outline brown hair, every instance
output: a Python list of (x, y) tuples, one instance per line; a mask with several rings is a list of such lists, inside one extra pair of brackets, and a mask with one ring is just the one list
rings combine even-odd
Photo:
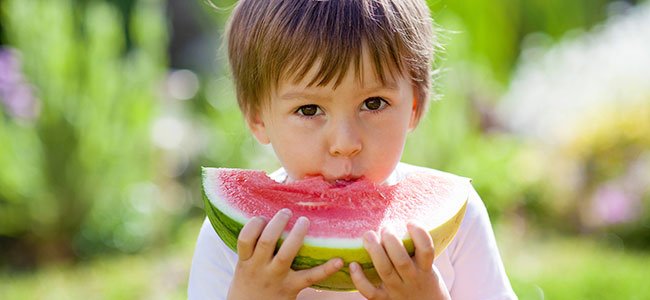
[(262, 103), (268, 96), (272, 88), (277, 86), (281, 78), (291, 78), (297, 80), (305, 76), (316, 62), (321, 66), (309, 85), (326, 85), (334, 79), (336, 87), (344, 77), (351, 63), (355, 64), (356, 75), (360, 75), (361, 51), (368, 51), (379, 79), (385, 84), (387, 79), (407, 73), (417, 90), (416, 121), (426, 111), (429, 95), (434, 47), (433, 25), (425, 0), (240, 0), (232, 14), (227, 32), (229, 59), (234, 79), (239, 106), (246, 116), (258, 113)]

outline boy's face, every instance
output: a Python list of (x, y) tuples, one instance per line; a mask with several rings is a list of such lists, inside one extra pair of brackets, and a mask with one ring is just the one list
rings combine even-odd
[(400, 159), (407, 134), (414, 125), (414, 88), (409, 79), (402, 77), (384, 86), (376, 76), (369, 56), (364, 54), (361, 80), (355, 73), (354, 68), (350, 68), (340, 84), (334, 89), (334, 79), (326, 86), (308, 86), (309, 80), (314, 76), (318, 66), (314, 67), (300, 83), (294, 83), (289, 80), (281, 80), (277, 89), (271, 92), (270, 101), (263, 104), (258, 115), (248, 116), (248, 124), (258, 141), (264, 144), (270, 143), (289, 176), (287, 180), (291, 181), (313, 176), (321, 176), (329, 182), (354, 180), (363, 177), (377, 183), (383, 183), (389, 176)]

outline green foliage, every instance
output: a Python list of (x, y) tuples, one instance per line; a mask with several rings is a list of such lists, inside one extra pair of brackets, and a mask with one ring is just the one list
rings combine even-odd
[(2, 21), (8, 32), (8, 41), (20, 54), (24, 74), (35, 88), (40, 104), (40, 114), (34, 121), (24, 122), (7, 115), (0, 121), (0, 163), (0, 235), (25, 241), (41, 256), (60, 254), (66, 256), (72, 251), (80, 255), (111, 249), (134, 251), (146, 245), (151, 239), (162, 215), (153, 204), (156, 154), (150, 142), (150, 124), (156, 112), (156, 87), (165, 71), (166, 57), (164, 52), (166, 36), (160, 3), (143, 1), (133, 12), (131, 26), (134, 47), (127, 53), (120, 23), (121, 17), (113, 7), (103, 3), (92, 2), (85, 6), (74, 6), (74, 1), (56, 0), (52, 1), (2, 1)]
[[(64, 0), (0, 1), (3, 37), (20, 55), (23, 72), (36, 93), (41, 113), (34, 120), (20, 120), (4, 110), (0, 122), (0, 244), (36, 252), (35, 256), (57, 255), (85, 255), (109, 250), (136, 251), (170, 232), (182, 213), (163, 203), (178, 201), (177, 196), (187, 197), (200, 207), (200, 165), (270, 170), (279, 166), (269, 147), (259, 145), (249, 134), (236, 104), (233, 88), (226, 70), (223, 47), (216, 46), (217, 75), (200, 74), (201, 88), (192, 100), (169, 103), (161, 91), (167, 62), (167, 36), (161, 1), (152, 0), (86, 1)], [(493, 220), (524, 208), (529, 218), (543, 218), (555, 213), (558, 220), (568, 220), (576, 215), (559, 216), (555, 210), (569, 210), (550, 204), (556, 195), (541, 178), (545, 169), (535, 161), (541, 155), (491, 121), (493, 107), (508, 84), (527, 35), (542, 31), (551, 43), (569, 33), (589, 29), (603, 20), (611, 0), (543, 1), (539, 0), (452, 1), (430, 0), (435, 23), (441, 25), (440, 40), (445, 50), (438, 54), (440, 73), (434, 87), (441, 101), (434, 102), (419, 127), (409, 138), (403, 161), (469, 176), (486, 203)], [(158, 149), (150, 139), (159, 115), (171, 115), (190, 129), (197, 151)], [(204, 2), (200, 4), (210, 17), (199, 20), (211, 36), (219, 37), (234, 1), (213, 1), (217, 9)], [(586, 142), (584, 148), (593, 150), (575, 161), (590, 160), (601, 178), (608, 179), (620, 160), (601, 160), (610, 153)], [(210, 63), (216, 58), (212, 55), (200, 58)], [(121, 12), (106, 2), (120, 3)]]
[(569, 31), (589, 29), (602, 21), (606, 16), (608, 4), (615, 1), (609, 0), (576, 0), (572, 1), (552, 0), (514, 0), (478, 1), (455, 1), (429, 0), (429, 5), (433, 13), (433, 18), (443, 29), (441, 42), (445, 43), (448, 39), (453, 40), (458, 38), (454, 32), (464, 35), (465, 47), (462, 52), (452, 54), (462, 56), (473, 63), (486, 66), (490, 69), (495, 79), (502, 83), (507, 82), (521, 50), (521, 43), (528, 33), (543, 32), (555, 39), (559, 39)]
[[(162, 2), (158, 0), (6, 0), (0, 2), (0, 40), (17, 51), (26, 81), (33, 86), (38, 113), (34, 119), (20, 119), (0, 105), (0, 269), (7, 264), (38, 263), (58, 258), (84, 257), (107, 251), (137, 252), (158, 239), (183, 240), (182, 250), (171, 246), (170, 254), (147, 250), (143, 255), (107, 258), (78, 266), (50, 266), (33, 275), (0, 274), (0, 298), (138, 298), (183, 298), (194, 238), (204, 215), (199, 208), (180, 238), (173, 227), (186, 221), (178, 202), (185, 198), (200, 206), (200, 165), (271, 170), (280, 167), (269, 147), (259, 145), (248, 132), (238, 108), (227, 70), (223, 47), (215, 46), (217, 74), (199, 74), (202, 89), (189, 101), (168, 101), (162, 91), (167, 64), (167, 38)], [(631, 252), (629, 245), (647, 249), (650, 200), (647, 171), (650, 130), (647, 106), (615, 114), (607, 108), (586, 119), (579, 138), (558, 153), (551, 153), (508, 133), (494, 119), (492, 109), (510, 82), (529, 34), (540, 33), (549, 45), (569, 35), (576, 35), (602, 22), (613, 0), (533, 0), (457, 1), (429, 0), (444, 50), (438, 54), (440, 73), (434, 85), (438, 97), (419, 126), (409, 138), (403, 161), (469, 176), (488, 208), (492, 220), (507, 222), (513, 232), (496, 232), (514, 288), (522, 299), (649, 299), (646, 281), (648, 254)], [(635, 219), (627, 223), (606, 223), (590, 214), (589, 202), (602, 186), (618, 188), (644, 204)], [(160, 115), (171, 116), (188, 128), (197, 149), (158, 149), (151, 136)], [(192, 4), (205, 10), (200, 22), (210, 36), (220, 38), (225, 21), (235, 0), (213, 1), (217, 9), (202, 1)], [(590, 232), (600, 240), (604, 235), (611, 245), (580, 239), (526, 237), (512, 243), (523, 232), (530, 232), (530, 225), (542, 226), (545, 231)], [(213, 53), (196, 61), (214, 62)], [(125, 269), (134, 275), (125, 280)], [(571, 170), (583, 175), (578, 181)], [(121, 11), (106, 3), (118, 3)], [(618, 1), (617, 5), (641, 1)], [(646, 190), (625, 190), (637, 186)], [(553, 185), (556, 180), (568, 185)]]
[(501, 246), (502, 252), (507, 253), (503, 257), (513, 288), (521, 300), (550, 299), (644, 299), (650, 298), (650, 288), (645, 283), (647, 276), (647, 263), (650, 259), (648, 253), (632, 251), (622, 248), (620, 244), (608, 244), (601, 240), (596, 242), (592, 239), (559, 237), (555, 236), (541, 238), (528, 236), (510, 244), (502, 242)]

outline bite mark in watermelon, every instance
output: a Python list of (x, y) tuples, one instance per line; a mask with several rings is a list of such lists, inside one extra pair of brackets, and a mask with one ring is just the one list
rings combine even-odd
[(298, 217), (305, 216), (310, 220), (310, 227), (302, 247), (292, 265), (295, 270), (307, 269), (324, 263), (332, 257), (341, 257), (345, 263), (343, 269), (313, 287), (328, 290), (354, 290), (348, 267), (350, 262), (356, 261), (362, 266), (367, 277), (374, 283), (378, 284), (380, 279), (373, 267), (370, 257), (363, 247), (362, 234), (370, 230), (378, 232), (386, 228), (401, 237), (409, 254), (414, 255), (413, 241), (408, 237), (406, 226), (407, 222), (416, 222), (428, 230), (434, 242), (436, 256), (444, 251), (455, 235), (464, 216), (470, 189), (469, 179), (443, 173), (439, 174), (423, 172), (411, 174), (394, 185), (377, 185), (365, 180), (361, 180), (342, 185), (333, 185), (317, 177), (286, 184), (276, 182), (261, 171), (219, 168), (202, 168), (203, 186), (206, 213), (216, 232), (228, 247), (236, 252), (237, 238), (245, 223), (253, 217), (262, 216), (271, 219), (279, 209), (288, 208), (294, 213), (282, 237), (288, 234)]

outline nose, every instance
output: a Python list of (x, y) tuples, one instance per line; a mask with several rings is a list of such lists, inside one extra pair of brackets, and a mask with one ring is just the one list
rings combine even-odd
[(347, 120), (345, 121), (339, 121), (332, 125), (332, 130), (330, 130), (330, 141), (329, 150), (331, 156), (338, 157), (351, 157), (359, 153), (362, 149), (362, 140), (360, 132), (353, 120)]

